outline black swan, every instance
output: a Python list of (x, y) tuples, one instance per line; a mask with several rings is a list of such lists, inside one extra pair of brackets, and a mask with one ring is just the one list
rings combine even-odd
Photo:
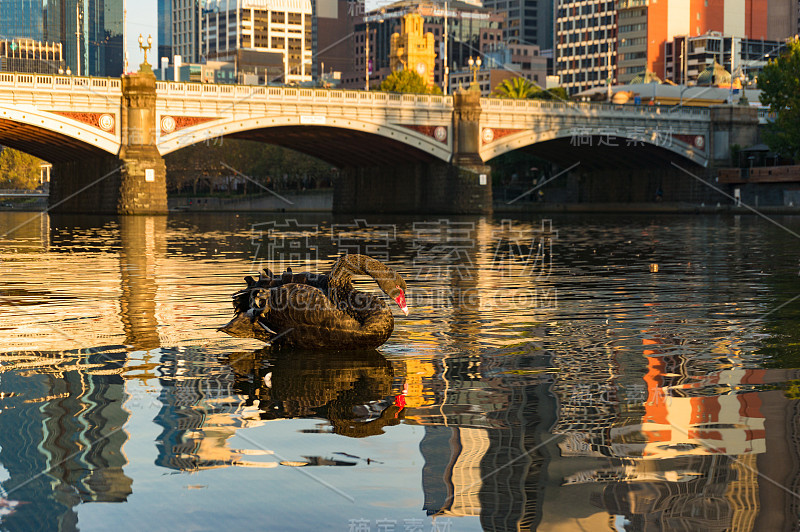
[(235, 318), (219, 330), (232, 336), (253, 338), (268, 342), (275, 348), (334, 349), (373, 349), (383, 344), (393, 334), (394, 322), (392, 312), (381, 298), (356, 290), (352, 284), (352, 275), (366, 275), (372, 277), (383, 291), (392, 298), (407, 316), (408, 310), (405, 299), (406, 283), (393, 269), (365, 255), (349, 254), (341, 257), (335, 262), (329, 274), (292, 273), (291, 269), (279, 276), (275, 276), (268, 270), (264, 270), (258, 280), (246, 276), (247, 288), (233, 295)]

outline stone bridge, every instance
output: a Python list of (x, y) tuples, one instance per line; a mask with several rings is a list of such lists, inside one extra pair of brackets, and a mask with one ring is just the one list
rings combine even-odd
[(339, 90), (162, 82), (147, 69), (118, 79), (0, 73), (0, 143), (32, 154), (54, 163), (50, 196), (50, 208), (70, 212), (155, 213), (166, 212), (166, 170), (162, 156), (188, 146), (220, 137), (243, 138), (281, 145), (315, 156), (343, 169), (333, 191), (336, 211), (482, 213), (491, 211), (491, 181), (488, 160), (515, 150), (525, 150), (564, 166), (579, 160), (585, 169), (645, 168), (677, 161), (700, 170), (727, 156), (730, 144), (749, 145), (757, 137), (757, 111), (746, 107), (679, 108), (484, 98), (474, 91), (463, 90), (450, 97)]

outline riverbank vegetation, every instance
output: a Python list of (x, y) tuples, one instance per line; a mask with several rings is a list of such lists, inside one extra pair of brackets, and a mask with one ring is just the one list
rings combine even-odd
[(0, 189), (34, 190), (40, 185), (41, 165), (43, 161), (33, 156), (23, 152), (6, 147), (2, 147), (0, 154)]
[(776, 153), (782, 156), (791, 158), (796, 162), (800, 160), (800, 40), (796, 37), (785, 44), (785, 49), (777, 59), (770, 60), (758, 77), (758, 88), (762, 90), (760, 98), (762, 104), (767, 105), (777, 114), (774, 121), (765, 128), (765, 139), (770, 148)]
[(336, 169), (329, 164), (313, 157), (283, 147), (246, 140), (218, 138), (210, 141), (183, 148), (166, 156), (168, 190), (172, 194), (211, 194), (232, 195), (264, 192), (263, 186), (273, 190), (305, 190), (331, 187)]

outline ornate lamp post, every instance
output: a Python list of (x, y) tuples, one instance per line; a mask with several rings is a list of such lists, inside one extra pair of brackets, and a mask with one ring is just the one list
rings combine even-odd
[(144, 61), (141, 66), (143, 70), (150, 70), (150, 66), (147, 60), (147, 53), (152, 47), (152, 37), (150, 34), (147, 39), (147, 44), (145, 47), (142, 34), (140, 34), (138, 39), (139, 45), (140, 50), (142, 50), (144, 54)]
[(482, 61), (479, 55), (475, 60), (470, 56), (468, 63), (469, 67), (473, 74), (473, 82), (477, 87), (477, 74), (481, 67)]

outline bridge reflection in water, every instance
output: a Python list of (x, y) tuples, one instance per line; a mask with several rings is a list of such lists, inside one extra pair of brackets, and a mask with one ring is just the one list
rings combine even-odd
[[(435, 517), (477, 516), (485, 530), (609, 530), (622, 525), (638, 530), (783, 530), (797, 515), (797, 492), (800, 430), (797, 404), (771, 385), (799, 378), (795, 371), (747, 367), (737, 347), (744, 339), (722, 334), (712, 347), (717, 358), (697, 356), (690, 338), (677, 335), (672, 319), (655, 306), (641, 314), (648, 322), (635, 346), (630, 337), (617, 341), (604, 325), (556, 325), (556, 289), (568, 282), (552, 271), (544, 242), (535, 271), (528, 260), (511, 252), (511, 227), (480, 221), (464, 228), (465, 246), (446, 263), (418, 261), (419, 277), (408, 283), (431, 291), (414, 295), (423, 318), (408, 327), (398, 323), (399, 345), (414, 344), (416, 351), (281, 355), (264, 350), (221, 353), (184, 340), (198, 324), (180, 324), (204, 298), (174, 281), (202, 261), (167, 255), (169, 228), (166, 218), (124, 218), (108, 232), (119, 237), (119, 249), (92, 257), (104, 277), (96, 284), (106, 337), (66, 324), (62, 331), (92, 348), (39, 352), (21, 349), (1, 355), (3, 389), (26, 391), (3, 399), (0, 420), (0, 462), (7, 472), (0, 495), (9, 501), (25, 501), (1, 522), (5, 529), (76, 530), (76, 505), (85, 502), (124, 502), (134, 488), (125, 451), (132, 416), (149, 416), (158, 426), (156, 465), (179, 472), (225, 467), (279, 467), (284, 460), (267, 449), (231, 447), (234, 434), (282, 418), (315, 418), (321, 421), (308, 431), (363, 438), (385, 434), (401, 423), (421, 426), (423, 510)], [(353, 466), (354, 457), (305, 454), (298, 439), (302, 465)], [(43, 224), (44, 233), (25, 237), (32, 247), (58, 248), (65, 236)], [(37, 314), (36, 296), (15, 287), (21, 273), (9, 271), (15, 301)], [(520, 225), (529, 242), (547, 232), (534, 224)], [(142, 390), (150, 392), (155, 409), (140, 409)], [(527, 300), (511, 299), (509, 280), (516, 291), (528, 290)], [(38, 332), (28, 314), (19, 329)], [(3, 326), (13, 330), (9, 312), (1, 313)], [(216, 269), (220, 264), (210, 260), (199, 268)], [(90, 317), (91, 304), (75, 300)], [(394, 403), (404, 393), (405, 409)], [(26, 345), (21, 332), (13, 345)]]

